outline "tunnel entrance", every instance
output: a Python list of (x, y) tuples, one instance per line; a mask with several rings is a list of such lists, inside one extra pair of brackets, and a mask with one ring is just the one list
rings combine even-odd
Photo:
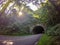
[(35, 26), (32, 31), (34, 33), (32, 34), (37, 34), (44, 33), (44, 28), (41, 26)]

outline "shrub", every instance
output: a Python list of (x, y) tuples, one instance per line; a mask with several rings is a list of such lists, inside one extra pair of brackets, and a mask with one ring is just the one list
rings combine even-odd
[(54, 26), (49, 30), (48, 29), (47, 34), (51, 36), (60, 36), (60, 24), (58, 24)]

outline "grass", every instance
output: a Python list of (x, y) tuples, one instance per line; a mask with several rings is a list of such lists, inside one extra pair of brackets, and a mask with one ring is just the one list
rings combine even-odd
[(39, 41), (37, 45), (50, 45), (50, 42), (51, 36), (49, 36), (46, 34), (45, 33)]
[[(44, 34), (40, 40), (39, 39), (38, 45), (60, 45), (60, 24), (58, 24), (48, 29), (47, 33)], [(57, 42), (59, 43), (56, 43)]]
[(21, 34), (16, 33), (12, 34), (5, 34), (3, 35), (10, 36), (24, 36), (33, 35), (31, 34)]

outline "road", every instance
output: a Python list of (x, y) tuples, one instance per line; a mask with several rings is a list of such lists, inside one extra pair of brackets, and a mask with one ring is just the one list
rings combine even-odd
[(42, 34), (36, 34), (38, 35), (34, 35), (24, 36), (0, 36), (0, 45), (36, 45), (36, 42), (41, 38)]

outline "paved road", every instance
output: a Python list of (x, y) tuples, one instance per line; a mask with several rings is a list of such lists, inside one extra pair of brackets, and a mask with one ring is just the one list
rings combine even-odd
[(35, 44), (39, 39), (40, 37), (41, 39), (42, 34), (38, 34), (36, 35), (24, 36), (0, 36), (0, 45), (35, 45)]

